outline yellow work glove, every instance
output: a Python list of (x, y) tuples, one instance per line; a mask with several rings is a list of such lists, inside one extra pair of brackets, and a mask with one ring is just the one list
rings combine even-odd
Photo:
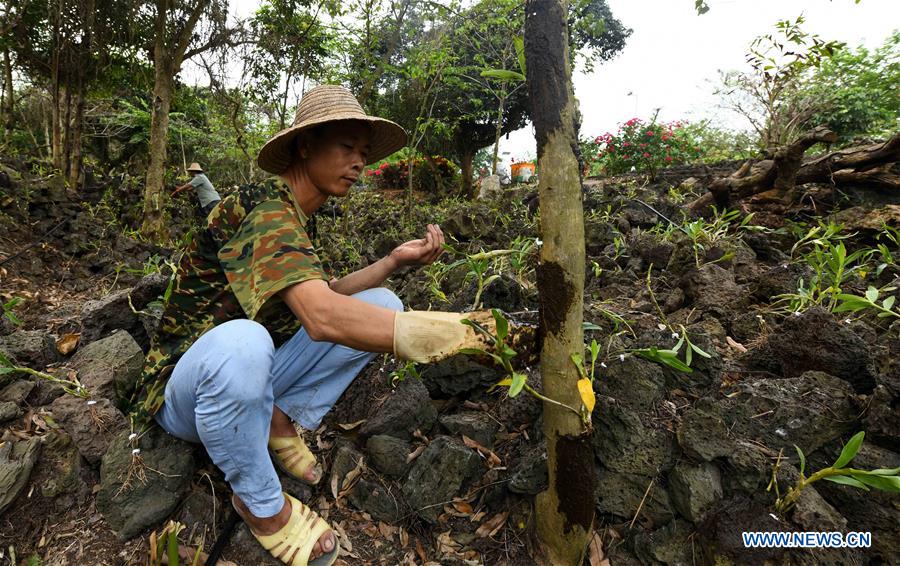
[(448, 358), (466, 348), (490, 350), (492, 344), (489, 338), (469, 325), (461, 323), (465, 320), (470, 320), (477, 323), (493, 335), (496, 335), (496, 323), (490, 311), (479, 311), (467, 313), (437, 312), (429, 311), (398, 312), (395, 316), (393, 345), (395, 355), (401, 359), (424, 363), (432, 363)]

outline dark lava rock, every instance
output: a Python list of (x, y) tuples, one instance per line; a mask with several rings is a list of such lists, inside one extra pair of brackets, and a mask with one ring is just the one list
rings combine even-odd
[(134, 336), (142, 330), (142, 326), (136, 314), (132, 311), (128, 301), (130, 290), (122, 290), (97, 300), (87, 301), (83, 306), (81, 316), (82, 320), (81, 343), (88, 344), (110, 334), (113, 330), (122, 329), (126, 330)]
[(40, 453), (41, 440), (38, 436), (22, 441), (8, 441), (0, 444), (0, 517), (6, 511), (27, 484), (33, 467)]
[(779, 374), (789, 377), (795, 377), (805, 372), (814, 370), (826, 372), (851, 383), (857, 392), (870, 392), (876, 386), (872, 371), (873, 363), (868, 344), (848, 327), (823, 308), (814, 307), (796, 316), (788, 317), (776, 331), (769, 335), (764, 348), (751, 350), (740, 359), (750, 369), (768, 370), (775, 361), (780, 367)]
[(40, 330), (19, 330), (8, 335), (0, 337), (0, 350), (20, 364), (36, 369), (41, 370), (58, 360), (58, 353), (56, 349), (54, 338), (48, 333)]
[(483, 446), (488, 448), (492, 448), (494, 444), (495, 436), (499, 431), (500, 425), (486, 414), (475, 412), (464, 412), (455, 414), (440, 416), (439, 423), (453, 435), (458, 437), (464, 435), (476, 441)]
[(342, 490), (342, 483), (347, 474), (357, 467), (364, 458), (363, 454), (355, 448), (351, 442), (347, 441), (342, 441), (338, 443), (332, 463), (330, 472), (331, 482), (337, 484), (339, 490)]
[(520, 458), (511, 469), (511, 477), (508, 486), (511, 492), (529, 495), (535, 495), (545, 490), (548, 484), (548, 475), (546, 447), (541, 443), (533, 447)]
[(403, 477), (408, 467), (406, 459), (412, 450), (410, 443), (404, 440), (389, 435), (376, 435), (369, 438), (366, 443), (365, 448), (370, 460), (376, 469), (389, 476), (396, 477)]
[(865, 428), (875, 441), (884, 446), (896, 451), (900, 451), (900, 395), (893, 394), (889, 388), (883, 385), (878, 385), (870, 398), (868, 410), (865, 420), (866, 426)]
[(127, 430), (115, 437), (102, 461), (100, 490), (95, 504), (110, 526), (122, 540), (133, 537), (167, 517), (173, 511), (189, 488), (195, 468), (193, 449), (190, 445), (167, 434), (158, 427), (153, 427), (139, 439), (140, 457), (145, 464), (143, 469), (135, 463), (132, 452), (133, 446)]
[(81, 310), (82, 326), (81, 343), (86, 344), (95, 341), (118, 329), (126, 330), (145, 351), (149, 346), (150, 335), (147, 331), (148, 326), (152, 328), (156, 323), (153, 319), (145, 324), (146, 316), (137, 314), (132, 310), (141, 311), (165, 292), (169, 280), (168, 276), (157, 273), (143, 277), (133, 289), (120, 291), (97, 300), (88, 301)]
[(709, 463), (695, 465), (686, 461), (680, 461), (669, 475), (669, 492), (671, 496), (673, 505), (678, 512), (693, 523), (698, 523), (711, 506), (723, 496), (721, 477), (718, 467)]
[(35, 382), (27, 379), (20, 379), (9, 384), (0, 391), (0, 402), (10, 402), (19, 405), (23, 404), (35, 386)]
[(498, 371), (478, 363), (464, 355), (457, 355), (428, 367), (422, 371), (423, 382), (429, 393), (437, 398), (453, 396), (488, 387), (501, 379), (501, 375)]
[(400, 511), (396, 497), (390, 494), (385, 486), (361, 478), (353, 487), (348, 496), (349, 501), (357, 508), (370, 514), (374, 519), (393, 523), (400, 519)]
[(431, 402), (427, 389), (420, 379), (410, 378), (401, 382), (381, 407), (376, 410), (366, 423), (362, 425), (359, 434), (364, 439), (376, 435), (382, 434), (404, 439), (409, 439), (417, 429), (426, 434), (436, 421), (437, 413)]
[(653, 234), (645, 232), (641, 232), (638, 236), (631, 244), (632, 255), (640, 257), (643, 261), (641, 268), (643, 272), (651, 265), (658, 269), (663, 269), (668, 263), (672, 255), (675, 246), (670, 242), (661, 240)]
[(645, 474), (649, 472), (666, 471), (674, 464), (675, 441), (672, 435), (663, 428), (657, 428), (650, 425), (635, 412), (617, 403), (610, 398), (599, 396), (594, 412), (594, 450), (603, 465), (611, 471), (633, 474)]
[(466, 207), (456, 209), (441, 226), (444, 233), (454, 236), (459, 241), (467, 241), (485, 235), (493, 225), (496, 214), (490, 207), (483, 204), (473, 204)]
[(486, 309), (495, 308), (505, 312), (513, 312), (521, 310), (525, 307), (525, 298), (522, 286), (514, 277), (504, 273), (499, 277), (490, 282), (484, 289), (481, 297), (482, 307)]
[(620, 404), (637, 411), (645, 411), (651, 409), (666, 396), (665, 379), (663, 371), (660, 365), (634, 356), (628, 356), (624, 360), (611, 363), (608, 368), (601, 369), (598, 364), (596, 370), (602, 378), (594, 380), (595, 388), (600, 395), (605, 395), (614, 399)]
[(690, 537), (695, 533), (692, 525), (686, 521), (677, 519), (651, 532), (644, 531), (638, 534), (634, 540), (635, 553), (643, 564), (691, 565), (695, 563)]
[(77, 371), (79, 381), (95, 396), (114, 400), (120, 407), (128, 400), (141, 373), (144, 357), (141, 348), (128, 333), (122, 330), (117, 330), (107, 337), (90, 343), (81, 349), (73, 356), (68, 365)]
[(733, 273), (715, 264), (706, 264), (697, 269), (692, 269), (686, 272), (681, 280), (681, 287), (685, 295), (686, 304), (694, 307), (702, 311), (711, 313), (719, 318), (726, 314), (740, 309), (742, 305), (746, 303), (746, 295), (743, 289), (735, 283)]
[(708, 461), (728, 455), (732, 451), (733, 443), (729, 438), (725, 421), (721, 408), (713, 398), (701, 398), (687, 411), (683, 415), (677, 433), (678, 441), (681, 447), (690, 457), (700, 461)]
[(91, 496), (91, 488), (96, 482), (95, 473), (82, 464), (83, 460), (72, 440), (67, 434), (61, 431), (53, 431), (44, 437), (41, 456), (35, 468), (34, 483), (38, 485), (42, 496), (53, 500), (56, 510), (64, 512), (83, 503)]
[(771, 497), (763, 492), (754, 499), (741, 495), (718, 502), (715, 509), (697, 529), (701, 539), (697, 544), (703, 548), (706, 559), (703, 563), (710, 564), (787, 564), (783, 557), (785, 549), (767, 548), (745, 548), (741, 536), (741, 532), (767, 532), (787, 530), (784, 523), (771, 515)]
[(588, 218), (584, 222), (586, 255), (591, 256), (596, 256), (601, 255), (605, 247), (611, 244), (618, 234), (612, 224), (606, 221)]
[(859, 413), (853, 402), (853, 391), (846, 382), (821, 372), (808, 372), (799, 377), (787, 379), (765, 379), (739, 383), (739, 394), (728, 398), (699, 402), (684, 414), (678, 433), (679, 441), (686, 452), (700, 460), (707, 460), (731, 454), (735, 438), (755, 440), (776, 451), (780, 448), (792, 451), (795, 444), (810, 453), (857, 427), (854, 423)]
[[(675, 518), (668, 493), (651, 476), (636, 474), (628, 474), (615, 472), (600, 468), (598, 472), (596, 496), (597, 500), (596, 507), (598, 514), (611, 514), (623, 520), (630, 521), (644, 499), (641, 509), (641, 519), (648, 520), (655, 526), (663, 525)], [(652, 479), (655, 483), (647, 494), (647, 489)]]
[(785, 263), (770, 268), (748, 282), (752, 300), (763, 303), (770, 303), (776, 295), (796, 292), (801, 278), (806, 281), (810, 280), (811, 271), (807, 265), (798, 263)]
[(0, 404), (0, 423), (5, 423), (5, 422), (19, 417), (22, 413), (21, 408), (15, 403), (7, 401), (2, 401)]
[(442, 510), (442, 504), (458, 495), (463, 486), (471, 480), (482, 467), (480, 458), (475, 451), (448, 437), (437, 437), (414, 462), (402, 489), (407, 502), (420, 517), (431, 523), (435, 523)]
[(116, 435), (123, 430), (128, 429), (128, 424), (124, 415), (107, 399), (101, 398), (91, 404), (85, 399), (66, 394), (57, 398), (51, 405), (51, 411), (55, 420), (72, 438), (79, 451), (86, 460), (93, 465), (99, 463)]

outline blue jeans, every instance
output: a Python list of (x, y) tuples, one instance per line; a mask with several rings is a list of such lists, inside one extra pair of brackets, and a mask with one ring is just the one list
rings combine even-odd
[[(359, 372), (376, 355), (332, 343), (313, 341), (303, 329), (277, 349), (268, 332), (261, 324), (247, 319), (236, 319), (214, 327), (199, 338), (178, 361), (165, 389), (165, 402), (155, 418), (168, 433), (187, 441), (202, 443), (213, 461), (222, 471), (234, 491), (256, 517), (272, 517), (280, 511), (284, 502), (280, 482), (268, 453), (268, 442), (273, 404), (307, 430), (314, 430)], [(404, 307), (395, 294), (383, 287), (359, 292), (354, 297), (371, 304), (400, 311)]]

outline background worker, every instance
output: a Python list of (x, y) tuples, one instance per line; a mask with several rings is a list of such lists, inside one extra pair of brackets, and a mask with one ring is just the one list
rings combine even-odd
[(186, 171), (192, 175), (192, 179), (187, 183), (176, 187), (176, 189), (172, 194), (173, 197), (187, 189), (193, 187), (196, 193), (202, 211), (205, 217), (221, 199), (219, 195), (208, 178), (204, 173), (201, 167), (197, 162), (193, 162)]

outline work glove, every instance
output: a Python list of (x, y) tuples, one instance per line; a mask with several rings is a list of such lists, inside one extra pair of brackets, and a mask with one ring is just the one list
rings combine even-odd
[(489, 337), (461, 321), (468, 320), (476, 323), (493, 335), (496, 335), (496, 323), (490, 311), (484, 311), (461, 313), (426, 311), (412, 311), (396, 313), (394, 325), (394, 354), (401, 359), (423, 363), (433, 363), (450, 357), (463, 349), (470, 348), (490, 351), (492, 343)]

